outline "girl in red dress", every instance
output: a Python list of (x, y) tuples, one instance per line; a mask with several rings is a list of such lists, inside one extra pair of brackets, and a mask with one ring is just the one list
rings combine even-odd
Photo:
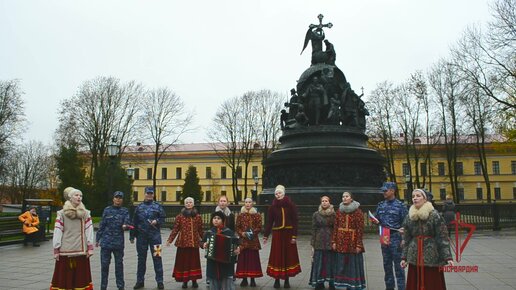
[(244, 287), (248, 285), (247, 277), (251, 277), (250, 286), (252, 287), (256, 287), (255, 278), (263, 276), (259, 255), (259, 251), (261, 248), (258, 236), (262, 228), (262, 220), (261, 216), (253, 206), (253, 201), (250, 197), (245, 199), (245, 204), (241, 209), (241, 211), (237, 218), (236, 225), (236, 230), (241, 242), (240, 246), (241, 250), (238, 260), (235, 278), (243, 278), (243, 279), (240, 285)]

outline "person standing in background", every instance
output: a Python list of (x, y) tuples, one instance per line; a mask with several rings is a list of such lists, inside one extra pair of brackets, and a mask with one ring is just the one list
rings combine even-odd
[(40, 221), (36, 211), (36, 207), (32, 206), (29, 209), (29, 210), (19, 216), (18, 218), (23, 224), (23, 232), (25, 237), (24, 240), (24, 247), (29, 243), (27, 242), (31, 242), (35, 248), (40, 246), (38, 242), (39, 228)]

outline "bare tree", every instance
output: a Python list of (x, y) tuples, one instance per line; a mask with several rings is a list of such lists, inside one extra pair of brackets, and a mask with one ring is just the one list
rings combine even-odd
[(242, 157), (239, 151), (239, 140), (238, 129), (240, 120), (239, 115), (242, 113), (239, 102), (240, 97), (234, 97), (225, 101), (224, 101), (217, 111), (212, 124), (208, 131), (208, 138), (211, 142), (213, 149), (220, 158), (227, 164), (231, 171), (232, 181), (232, 188), (233, 200), (237, 202), (238, 181), (237, 174), (237, 170), (242, 160)]
[[(248, 195), (248, 179), (249, 165), (254, 156), (257, 149), (258, 140), (257, 139), (257, 122), (258, 117), (255, 108), (257, 104), (257, 93), (251, 91), (244, 94), (240, 97), (241, 112), (238, 116), (240, 119), (238, 125), (239, 153), (244, 165), (243, 173), (244, 187), (244, 193), (246, 199)], [(238, 201), (242, 200), (242, 195), (241, 197), (238, 190), (237, 193), (237, 197)]]
[(107, 157), (107, 146), (114, 138), (122, 148), (135, 140), (139, 133), (137, 115), (139, 111), (139, 100), (144, 92), (142, 86), (133, 81), (123, 84), (118, 79), (111, 77), (99, 77), (82, 84), (75, 96), (62, 102), (60, 111), (59, 128), (57, 132), (58, 140), (65, 143), (71, 143), (76, 142), (81, 148), (85, 148), (91, 153), (90, 177), (94, 176), (94, 171), (99, 165), (100, 161)]
[(446, 151), (446, 155), (448, 168), (448, 176), (455, 202), (459, 203), (460, 201), (458, 194), (458, 176), (456, 172), (457, 168), (458, 150), (459, 138), (461, 131), (460, 125), (458, 120), (461, 110), (458, 98), (465, 93), (463, 89), (462, 81), (453, 64), (443, 58), (431, 68), (429, 75), (429, 83), (439, 108), (439, 122), (441, 134)]
[(21, 97), (22, 93), (18, 80), (12, 80), (4, 81), (0, 80), (0, 175), (2, 174), (5, 155), (7, 154), (9, 144), (11, 144), (14, 138), (23, 128), (25, 119), (24, 110), (24, 102)]
[(397, 145), (395, 131), (393, 102), (394, 96), (394, 89), (392, 83), (386, 81), (377, 85), (377, 87), (372, 91), (367, 104), (371, 114), (368, 126), (368, 135), (373, 137), (369, 139), (369, 143), (372, 147), (384, 152), (387, 160), (387, 173), (389, 177), (389, 180), (396, 182), (396, 172), (394, 164), (394, 155)]
[(163, 154), (177, 143), (182, 135), (190, 130), (190, 126), (193, 118), (193, 113), (186, 111), (184, 103), (179, 96), (166, 87), (147, 91), (142, 103), (143, 107), (142, 112), (142, 124), (148, 135), (147, 137), (154, 143), (153, 185), (154, 189), (156, 186), (156, 180), (158, 164)]
[[(280, 131), (279, 113), (282, 107), (285, 98), (281, 94), (267, 90), (261, 90), (256, 93), (256, 106), (254, 109), (255, 114), (257, 114), (257, 139), (261, 142), (262, 162), (277, 148)], [(263, 170), (262, 175), (263, 177)]]
[(2, 183), (5, 188), (9, 188), (9, 197), (12, 203), (21, 203), (24, 199), (34, 197), (37, 190), (48, 189), (50, 181), (48, 178), (52, 163), (48, 147), (44, 146), (41, 142), (31, 141), (25, 144), (22, 144), (17, 148), (9, 153), (7, 164), (7, 170)]

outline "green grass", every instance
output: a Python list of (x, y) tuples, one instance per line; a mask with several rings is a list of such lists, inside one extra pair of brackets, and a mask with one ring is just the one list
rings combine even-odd
[(4, 213), (0, 212), (0, 217), (13, 216), (17, 216), (20, 214), (18, 213)]

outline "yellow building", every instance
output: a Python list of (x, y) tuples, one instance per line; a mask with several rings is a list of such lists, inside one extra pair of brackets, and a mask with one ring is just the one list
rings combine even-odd
[[(229, 199), (233, 201), (231, 170), (217, 154), (210, 143), (191, 144), (177, 145), (164, 153), (158, 165), (156, 193), (157, 200), (169, 204), (178, 204), (187, 169), (191, 165), (196, 167), (201, 186), (204, 193), (203, 202), (213, 202), (221, 195), (227, 195)], [(489, 176), (491, 183), (492, 200), (507, 202), (516, 200), (516, 142), (495, 142), (486, 144)], [(474, 145), (470, 141), (459, 145), (458, 156), (458, 195), (462, 202), (469, 203), (478, 203), (487, 200), (487, 191), (480, 167), (478, 155)], [(153, 163), (154, 157), (153, 146), (146, 145), (126, 147), (122, 157), (122, 167), (135, 169), (133, 187), (133, 200), (138, 202), (143, 200), (145, 186), (152, 186)], [(433, 145), (431, 156), (431, 185), (429, 172), (420, 170), (419, 183), (433, 192), (436, 201), (444, 199), (446, 195), (453, 193), (448, 178), (448, 166), (446, 160), (446, 152), (443, 145)], [(400, 149), (395, 154), (394, 166), (401, 198), (409, 199), (407, 187), (417, 187), (413, 159), (411, 163), (413, 176), (411, 180), (404, 153)], [(257, 188), (259, 193), (262, 188), (262, 176), (261, 151), (257, 150), (256, 157), (249, 165), (247, 178), (248, 196), (251, 197), (251, 190)], [(245, 198), (244, 185), (244, 164), (239, 171), (238, 187), (242, 192), (242, 198)], [(420, 161), (418, 165), (420, 169), (426, 167)], [(425, 144), (421, 144), (419, 149), (424, 149)], [(256, 185), (253, 176), (258, 176)]]
[[(486, 144), (487, 165), (491, 189), (491, 200), (506, 202), (511, 202), (516, 199), (516, 142), (493, 142)], [(459, 144), (457, 162), (458, 196), (462, 203), (475, 203), (487, 201), (487, 189), (482, 172), (477, 151), (473, 140), (466, 139), (464, 143)], [(446, 151), (444, 145), (433, 145), (431, 156), (431, 177), (422, 160), (418, 165), (420, 174), (419, 179), (421, 185), (433, 192), (435, 201), (444, 200), (447, 194), (451, 195), (452, 191), (448, 175), (448, 167), (446, 157)], [(407, 190), (408, 186), (417, 187), (416, 181), (414, 160), (411, 160), (412, 178), (410, 178), (408, 165), (405, 154), (400, 148), (395, 154), (394, 163), (397, 181), (401, 197), (408, 201)], [(425, 144), (420, 144), (418, 149), (424, 149)]]
[[(165, 152), (158, 164), (156, 179), (156, 199), (166, 204), (178, 204), (181, 191), (184, 184), (185, 175), (190, 165), (196, 167), (201, 186), (204, 193), (203, 202), (214, 202), (221, 195), (227, 195), (229, 200), (233, 201), (231, 169), (217, 154), (210, 143), (176, 145)], [(133, 181), (133, 201), (143, 201), (144, 188), (152, 185), (154, 154), (154, 147), (149, 145), (127, 146), (122, 155), (122, 167), (127, 168), (134, 168)], [(247, 179), (248, 198), (252, 196), (250, 191), (256, 188), (260, 191), (262, 178), (261, 151), (257, 151), (256, 157), (249, 165)], [(238, 180), (238, 188), (242, 193), (242, 197), (245, 198), (244, 183), (245, 167), (242, 162), (237, 170)]]

